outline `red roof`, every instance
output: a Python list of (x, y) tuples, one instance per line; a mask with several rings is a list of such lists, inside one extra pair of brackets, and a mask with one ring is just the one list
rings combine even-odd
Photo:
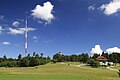
[(98, 60), (109, 60), (103, 56), (99, 56), (95, 59)]

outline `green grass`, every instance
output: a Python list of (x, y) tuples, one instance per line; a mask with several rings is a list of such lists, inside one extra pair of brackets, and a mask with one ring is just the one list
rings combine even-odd
[[(46, 65), (38, 66), (37, 70), (35, 67), (23, 68), (0, 68), (0, 80), (120, 80), (120, 78), (118, 76), (117, 72), (106, 69), (95, 68), (83, 67), (79, 67), (71, 66), (59, 63), (55, 64), (52, 64), (50, 63)], [(70, 63), (76, 65), (79, 63)]]

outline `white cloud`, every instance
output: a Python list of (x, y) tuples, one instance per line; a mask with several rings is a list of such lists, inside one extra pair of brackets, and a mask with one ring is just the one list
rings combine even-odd
[(4, 16), (2, 15), (0, 15), (0, 20), (3, 20), (4, 18)]
[(112, 0), (111, 2), (107, 4), (104, 4), (99, 8), (104, 11), (104, 14), (109, 15), (115, 14), (116, 13), (120, 11), (120, 0)]
[(2, 33), (4, 29), (3, 30), (2, 26), (0, 26), (0, 34), (2, 34)]
[(97, 53), (95, 54), (102, 54), (103, 51), (102, 50), (100, 47), (100, 45), (96, 45), (94, 46), (96, 47), (92, 48), (91, 53), (93, 54)]
[(20, 46), (20, 44), (14, 44), (14, 46)]
[(33, 37), (34, 40), (38, 39), (38, 37), (34, 36)]
[[(27, 28), (27, 31), (33, 31), (37, 29), (34, 28)], [(26, 28), (17, 28), (22, 31), (26, 31)]]
[[(8, 28), (8, 32), (9, 30), (8, 34), (14, 35), (21, 34), (25, 34), (23, 33), (27, 30), (24, 28), (17, 28), (19, 29)], [(33, 31), (37, 29), (34, 28), (28, 28), (27, 31)]]
[(53, 16), (52, 12), (54, 5), (53, 6), (50, 2), (46, 2), (42, 5), (44, 6), (38, 5), (34, 8), (36, 9), (31, 10), (32, 13), (30, 14), (35, 18), (40, 19), (44, 21), (46, 21), (47, 24), (52, 22), (51, 21), (53, 18), (54, 20), (54, 14)]
[(9, 30), (8, 34), (16, 35), (19, 34), (24, 34), (24, 31), (19, 29), (8, 28), (10, 29), (7, 30)]
[(114, 48), (109, 48), (105, 51), (108, 53), (112, 53), (117, 52), (115, 53), (120, 53), (120, 48), (116, 47), (112, 47)]
[(21, 24), (17, 21), (14, 21), (12, 24), (12, 26), (17, 27)]
[(10, 45), (10, 42), (2, 42), (3, 45)]
[(54, 40), (46, 40), (42, 42), (46, 43), (49, 43), (53, 41)]
[(95, 10), (95, 9), (94, 5), (92, 5), (88, 7), (88, 10), (91, 11)]

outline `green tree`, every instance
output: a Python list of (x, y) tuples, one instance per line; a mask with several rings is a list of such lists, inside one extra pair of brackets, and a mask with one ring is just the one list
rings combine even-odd
[(25, 57), (20, 60), (20, 65), (18, 66), (23, 67), (29, 67), (29, 62), (28, 58)]
[(21, 60), (22, 59), (22, 55), (20, 53), (18, 56), (18, 60)]
[(109, 57), (108, 53), (105, 53), (103, 51), (101, 56), (103, 56), (108, 59), (109, 59)]
[(101, 55), (96, 53), (95, 53), (92, 58), (92, 59), (96, 60), (97, 57)]
[(30, 58), (30, 54), (29, 53), (26, 57), (29, 61), (31, 57)]
[(45, 53), (41, 53), (40, 56), (42, 58), (44, 54)]
[(100, 65), (99, 61), (95, 61), (94, 59), (89, 59), (88, 64), (93, 67), (99, 67)]
[(52, 61), (53, 63), (57, 63), (57, 59), (53, 59)]
[(49, 63), (51, 60), (51, 59), (48, 55), (47, 60)]
[(88, 61), (89, 57), (87, 53), (86, 54), (82, 53), (81, 56), (81, 60), (84, 64), (85, 63)]
[(3, 60), (7, 60), (7, 58), (5, 54), (3, 57)]
[(78, 60), (77, 55), (74, 54), (70, 56), (70, 61), (73, 62), (79, 61)]
[(15, 61), (8, 61), (7, 63), (7, 67), (17, 67), (17, 62)]
[(37, 54), (36, 53), (35, 58), (39, 58), (39, 54)]
[(64, 61), (70, 61), (70, 56), (66, 55), (64, 57)]
[(30, 59), (29, 67), (30, 66), (38, 66), (39, 64), (39, 59), (38, 58), (34, 58), (34, 57)]
[(36, 53), (37, 52), (33, 52), (33, 57), (35, 57)]
[(58, 63), (59, 62), (62, 62), (63, 60), (63, 56), (61, 52), (56, 53), (54, 56), (53, 54), (53, 59), (56, 59)]

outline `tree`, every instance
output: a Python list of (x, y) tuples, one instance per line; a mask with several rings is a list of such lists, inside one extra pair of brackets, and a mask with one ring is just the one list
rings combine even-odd
[(36, 53), (37, 52), (33, 52), (33, 57), (35, 57)]
[(20, 53), (18, 56), (18, 60), (21, 60), (22, 56)]
[(34, 58), (34, 57), (30, 59), (29, 67), (30, 66), (35, 66), (39, 65), (39, 58)]
[(78, 61), (78, 57), (77, 59), (78, 56), (74, 54), (70, 56), (70, 61), (74, 62)]
[(43, 57), (44, 53), (42, 53), (40, 54), (41, 58)]
[(7, 63), (7, 67), (17, 67), (17, 65), (16, 61), (8, 61)]
[(41, 58), (39, 62), (40, 62), (40, 65), (44, 65), (44, 64), (48, 63), (46, 59)]
[(37, 54), (36, 53), (35, 58), (39, 58), (39, 54)]
[(28, 67), (29, 66), (29, 62), (28, 58), (25, 57), (20, 60), (20, 65), (18, 66), (23, 67)]
[(101, 56), (103, 56), (108, 59), (109, 59), (109, 57), (108, 53), (105, 53), (103, 51)]
[(3, 57), (4, 60), (7, 60), (7, 58), (5, 54)]
[(96, 53), (95, 53), (92, 58), (92, 59), (96, 60), (97, 57), (101, 55)]
[(53, 54), (53, 59), (56, 59), (58, 63), (59, 62), (62, 62), (63, 61), (63, 57), (61, 52), (56, 53), (54, 56)]
[(49, 63), (51, 60), (51, 59), (48, 55), (47, 60)]
[(70, 61), (70, 56), (66, 55), (64, 57), (64, 61)]
[(86, 54), (82, 53), (81, 56), (81, 60), (84, 64), (85, 63), (88, 61), (89, 57), (87, 53)]
[(110, 61), (115, 63), (115, 66), (117, 62), (118, 64), (120, 61), (120, 53), (113, 53), (109, 55), (109, 57)]
[(89, 59), (88, 63), (86, 63), (93, 67), (97, 67), (96, 68), (100, 66), (100, 65), (99, 61), (95, 61), (94, 59)]
[(57, 60), (55, 59), (52, 60), (53, 63), (57, 63)]

